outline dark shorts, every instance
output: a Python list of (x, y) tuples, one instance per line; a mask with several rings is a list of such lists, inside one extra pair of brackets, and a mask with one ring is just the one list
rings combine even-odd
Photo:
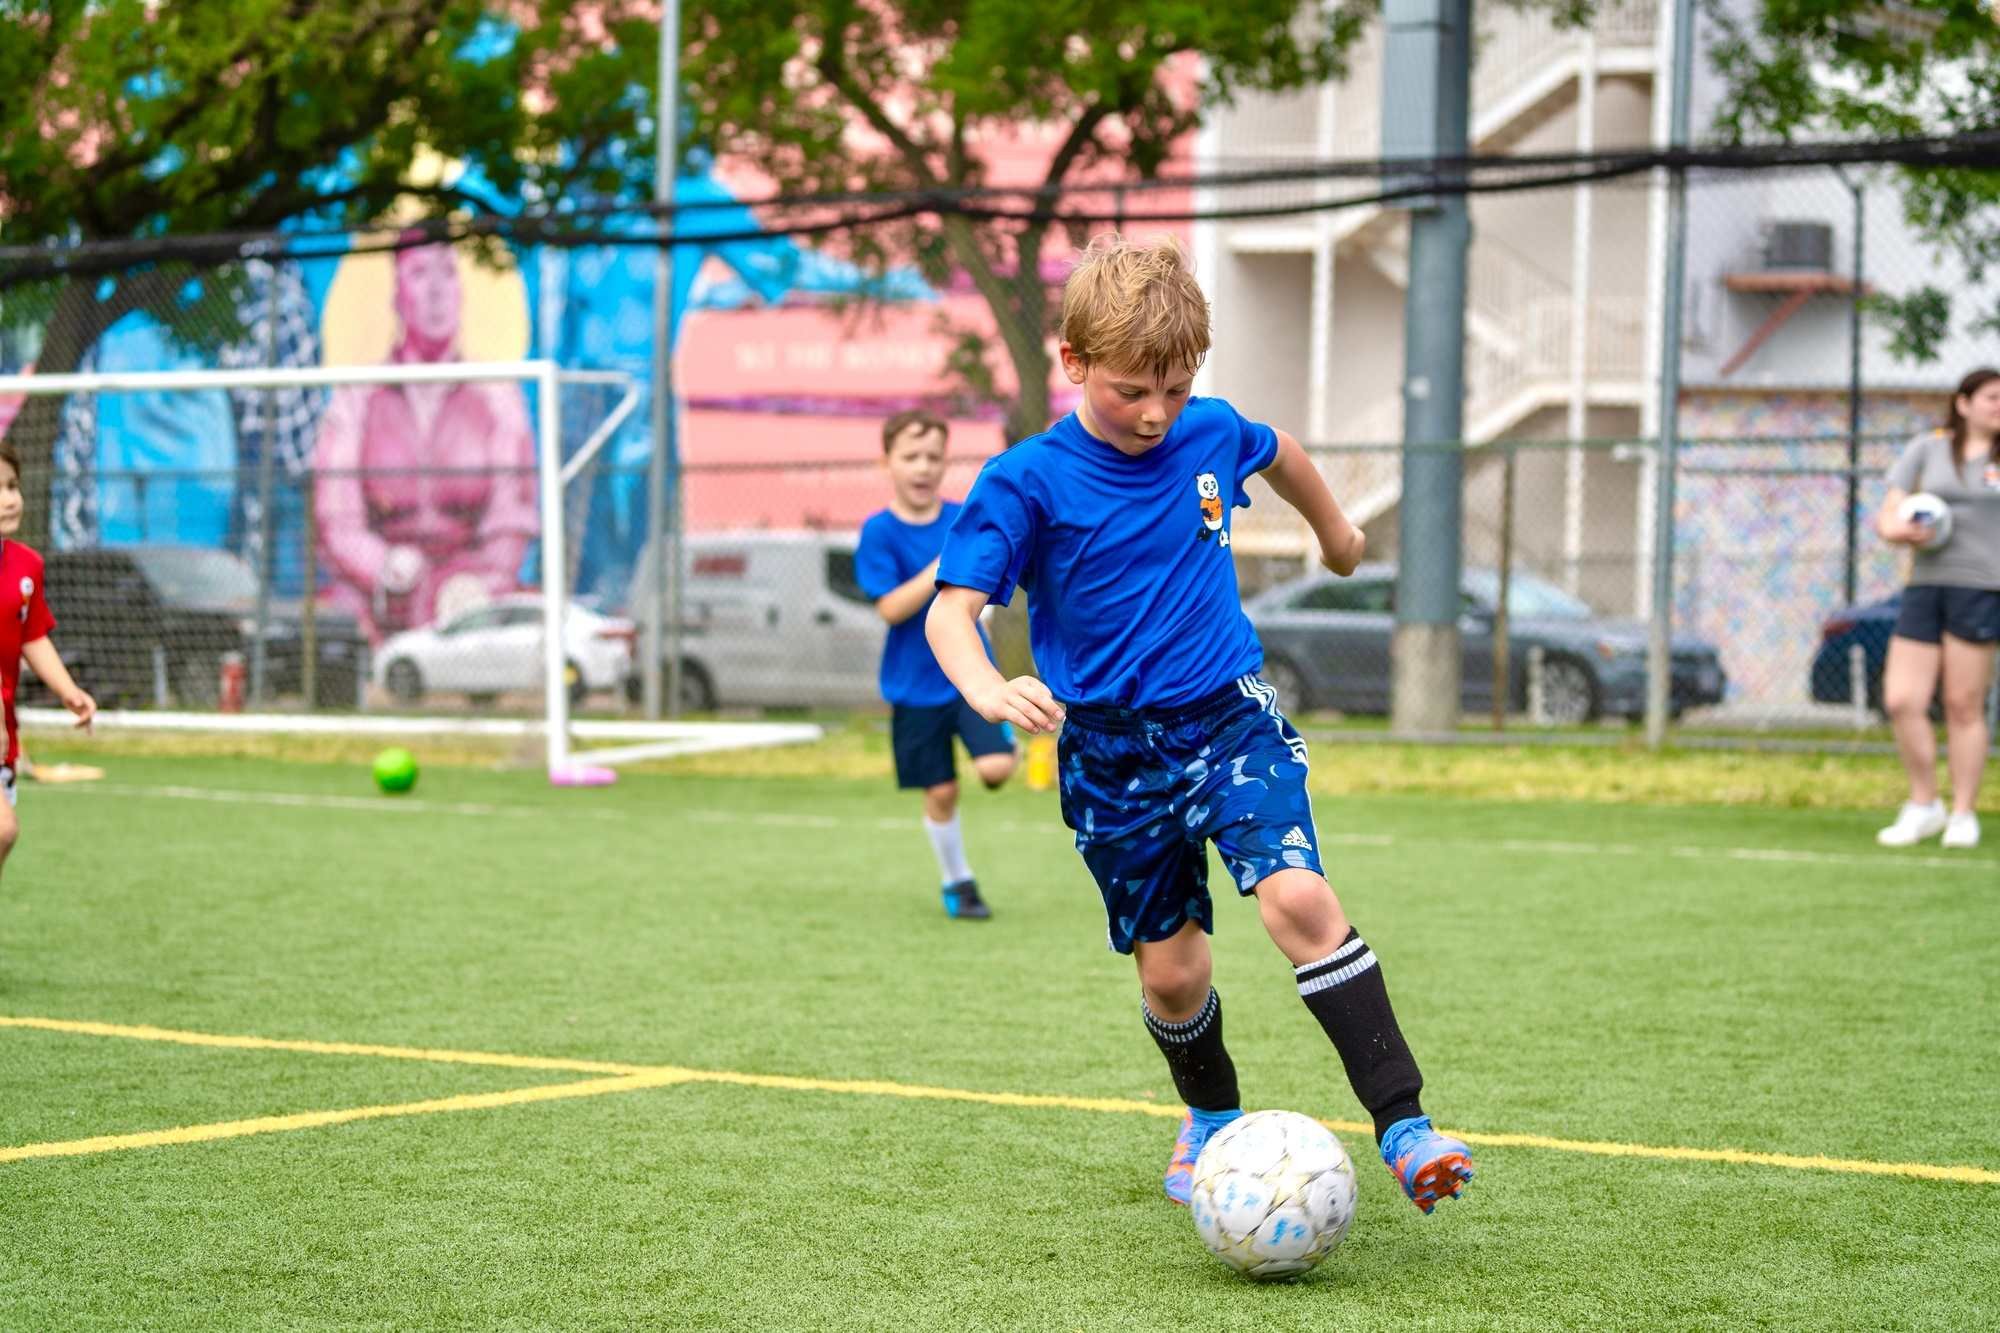
[(1989, 644), (2000, 640), (2000, 590), (1913, 584), (1904, 590), (1894, 632), (1897, 636), (1928, 644), (1939, 644), (1944, 633), (1972, 643)]
[(956, 780), (956, 765), (952, 739), (959, 738), (972, 757), (1013, 751), (1013, 739), (1007, 724), (988, 722), (961, 701), (935, 706), (892, 705), (891, 735), (898, 787), (920, 790)]
[(1287, 867), (1323, 873), (1306, 785), (1306, 744), (1278, 710), (1274, 690), (1259, 678), (1251, 675), (1184, 709), (1165, 711), (1070, 707), (1060, 738), (1060, 786), (1063, 815), (1104, 899), (1109, 947), (1121, 953), (1132, 953), (1135, 943), (1167, 940), (1191, 921), (1212, 934), (1214, 909), (1208, 891), (1207, 842), (1214, 841), (1241, 895), (1251, 894), (1263, 879)]

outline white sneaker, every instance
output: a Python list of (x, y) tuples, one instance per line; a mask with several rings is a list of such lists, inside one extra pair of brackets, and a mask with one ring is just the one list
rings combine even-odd
[(1977, 815), (1971, 812), (1959, 812), (1951, 815), (1942, 838), (1942, 847), (1961, 849), (1975, 849), (1980, 843), (1980, 827)]
[(1934, 801), (1926, 805), (1904, 804), (1894, 822), (1877, 833), (1877, 844), (1888, 847), (1907, 847), (1936, 836), (1947, 829), (1949, 821), (1943, 801)]

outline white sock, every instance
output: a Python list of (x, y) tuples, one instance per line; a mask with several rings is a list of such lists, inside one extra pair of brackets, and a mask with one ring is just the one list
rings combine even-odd
[(966, 859), (959, 817), (955, 812), (948, 821), (935, 823), (927, 817), (923, 821), (939, 865), (944, 884), (948, 886), (974, 877)]

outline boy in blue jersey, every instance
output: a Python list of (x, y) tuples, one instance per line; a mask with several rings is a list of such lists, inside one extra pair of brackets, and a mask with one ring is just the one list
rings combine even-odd
[[(1426, 1214), (1473, 1176), (1467, 1145), (1436, 1131), (1420, 1106), (1421, 1076), (1397, 1024), (1375, 956), (1350, 924), (1324, 876), (1306, 787), (1307, 749), (1260, 677), (1261, 646), (1241, 607), (1230, 548), (1230, 509), (1249, 504), (1244, 483), (1257, 473), (1313, 527), (1326, 565), (1343, 576), (1358, 565), (1365, 545), (1296, 441), (1217, 400), (1190, 397), (1193, 376), (1210, 347), (1208, 305), (1174, 240), (1139, 245), (1110, 235), (1092, 243), (1065, 285), (1061, 322), (1063, 370), (1083, 390), (1078, 410), (986, 464), (944, 545), (926, 631), (940, 666), (980, 716), (1042, 733), (1059, 727), (1062, 813), (1105, 901), (1110, 948), (1136, 956), (1144, 1017), (1187, 1107), (1164, 1183), (1170, 1199), (1187, 1202), (1195, 1158), (1214, 1131), (1241, 1114), (1236, 1072), (1224, 1043), (1207, 937), (1213, 926), (1206, 843), (1214, 841), (1242, 896), (1254, 897), (1265, 930), (1293, 964), (1300, 996), (1336, 1049), (1355, 1093), (1372, 1116), (1382, 1157), (1405, 1192)], [(975, 621), (984, 603), (1008, 601), (1016, 585), (1029, 590), (1031, 650), (1045, 678), (1004, 679), (981, 649)]]
[[(894, 415), (883, 425), (884, 463), (893, 485), (891, 504), (864, 522), (856, 555), (856, 579), (890, 627), (878, 675), (883, 698), (892, 705), (892, 744), (899, 787), (923, 791), (924, 824), (940, 868), (944, 909), (955, 920), (986, 920), (991, 915), (967, 861), (958, 814), (954, 736), (963, 741), (979, 777), (990, 790), (1003, 784), (1015, 768), (1014, 744), (1006, 723), (988, 720), (968, 708), (937, 663), (924, 636), (924, 615), (935, 595), (936, 561), (961, 505), (941, 500), (938, 491), (944, 472), (947, 426), (938, 415), (915, 409)], [(990, 658), (991, 648), (975, 624), (980, 650)]]

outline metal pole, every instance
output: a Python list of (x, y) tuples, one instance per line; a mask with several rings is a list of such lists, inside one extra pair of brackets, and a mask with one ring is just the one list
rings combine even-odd
[[(1392, 731), (1405, 735), (1453, 731), (1460, 720), (1463, 672), (1461, 631), (1463, 370), (1468, 249), (1471, 229), (1466, 194), (1449, 189), (1412, 205), (1404, 338), (1404, 415), (1396, 620), (1392, 645)], [(1467, 154), (1472, 0), (1387, 0), (1383, 123), (1385, 156), (1457, 159)]]
[(544, 607), (542, 647), (545, 699), (547, 769), (552, 776), (566, 767), (569, 760), (569, 723), (568, 682), (564, 679), (565, 651), (562, 630), (567, 614), (568, 593), (566, 537), (563, 527), (563, 483), (561, 477), (560, 381), (554, 363), (544, 363), (538, 377), (537, 451), (542, 531), (540, 560)]
[[(1670, 167), (1669, 180), (1660, 403), (1660, 433), (1655, 501), (1654, 587), (1649, 642), (1645, 732), (1649, 748), (1663, 745), (1671, 708), (1671, 654), (1675, 534), (1674, 524), (1683, 315), (1687, 242), (1686, 168)], [(1685, 149), (1689, 139), (1694, 0), (1675, 0), (1674, 43), (1670, 148)]]
[[(1583, 442), (1588, 436), (1589, 372), (1593, 246), (1593, 195), (1590, 185), (1577, 186), (1573, 203), (1570, 320), (1570, 397), (1567, 422), (1570, 445), (1565, 454), (1563, 550), (1564, 587), (1573, 595), (1580, 591), (1586, 480), (1586, 461)], [(1594, 152), (1597, 79), (1595, 34), (1586, 29), (1581, 43), (1577, 116), (1576, 150), (1581, 156)]]
[[(679, 715), (681, 694), (679, 635), (680, 533), (679, 476), (672, 401), (672, 304), (675, 279), (674, 246), (659, 247), (655, 276), (654, 327), (655, 341), (651, 407), (652, 445), (648, 473), (648, 525), (654, 562), (650, 580), (640, 582), (651, 591), (652, 606), (644, 609), (645, 642), (641, 694), (646, 717), (656, 718)], [(658, 73), (655, 203), (671, 205), (678, 168), (678, 77), (680, 30), (680, 0), (665, 0), (661, 20)]]
[(1857, 599), (1858, 518), (1862, 403), (1862, 338), (1864, 227), (1864, 187), (1836, 167), (1838, 174), (1853, 196), (1852, 287), (1849, 317), (1848, 455), (1845, 495), (1845, 553), (1843, 586), (1845, 604), (1854, 605)]
[(1498, 595), (1491, 635), (1492, 653), (1492, 726), (1495, 733), (1504, 730), (1509, 694), (1510, 642), (1509, 606), (1511, 589), (1516, 479), (1516, 452), (1512, 444), (1503, 444), (1501, 516), (1499, 530)]
[[(257, 586), (250, 668), (251, 699), (260, 704), (266, 699), (267, 677), (267, 638), (269, 621), (271, 584), (274, 571), (273, 475), (277, 425), (277, 388), (270, 388), (264, 395), (264, 427), (258, 478), (258, 533)], [(268, 264), (267, 299), (265, 303), (265, 366), (275, 368), (277, 361), (278, 301), (278, 271), (275, 262)], [(309, 695), (303, 702), (309, 710), (315, 701)]]

